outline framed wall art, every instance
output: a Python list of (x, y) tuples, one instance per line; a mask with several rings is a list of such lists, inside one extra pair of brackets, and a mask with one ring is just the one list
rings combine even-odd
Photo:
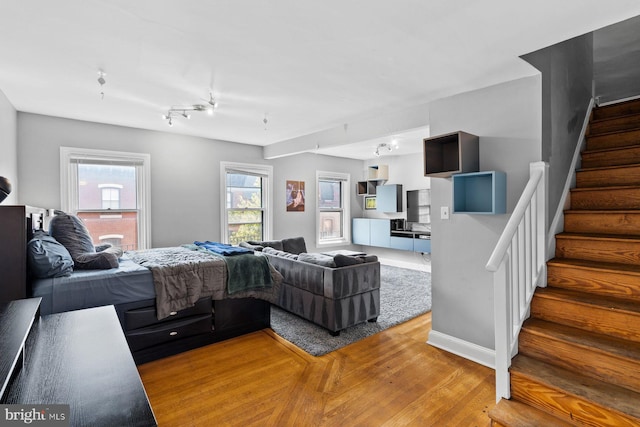
[(366, 196), (365, 199), (365, 209), (368, 210), (375, 210), (376, 208), (376, 196)]
[(286, 180), (286, 212), (304, 212), (305, 204), (305, 181), (300, 181)]

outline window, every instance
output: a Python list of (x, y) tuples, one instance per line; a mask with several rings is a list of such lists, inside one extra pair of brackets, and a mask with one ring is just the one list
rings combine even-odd
[(62, 207), (64, 211), (75, 214), (84, 221), (95, 244), (105, 243), (105, 236), (118, 236), (118, 238), (109, 239), (109, 243), (115, 244), (125, 250), (145, 249), (150, 247), (150, 228), (148, 190), (150, 159), (148, 154), (129, 153), (62, 147), (60, 148)]
[(342, 244), (346, 244), (350, 242), (350, 223), (349, 204), (350, 196), (349, 192), (350, 184), (350, 175), (342, 173), (324, 172), (317, 172), (318, 195), (317, 216), (317, 247)]
[(271, 238), (272, 217), (271, 212), (272, 188), (271, 184), (273, 171), (271, 166), (221, 162), (221, 194), (223, 198), (221, 202), (222, 210), (221, 214), (222, 220), (221, 236), (224, 243), (237, 244), (243, 241), (254, 240), (267, 240)]
[(102, 191), (102, 209), (108, 210), (111, 209), (120, 209), (120, 191), (123, 187), (123, 185), (115, 184), (98, 184), (98, 186)]

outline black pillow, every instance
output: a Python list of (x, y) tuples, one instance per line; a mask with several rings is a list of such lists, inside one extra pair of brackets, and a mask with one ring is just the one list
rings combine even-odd
[(345, 266), (361, 264), (365, 262), (363, 259), (357, 257), (349, 256), (339, 254), (334, 256), (334, 261), (337, 267), (341, 267)]
[(100, 252), (96, 252), (92, 239), (85, 225), (81, 219), (76, 216), (57, 211), (57, 214), (51, 219), (49, 229), (51, 235), (59, 242), (64, 245), (71, 255), (76, 269), (109, 269), (118, 267), (118, 249), (113, 250), (109, 249)]
[(73, 271), (74, 263), (67, 249), (44, 231), (39, 230), (34, 233), (34, 237), (28, 242), (27, 250), (29, 270), (32, 276), (38, 278), (61, 277), (70, 275)]

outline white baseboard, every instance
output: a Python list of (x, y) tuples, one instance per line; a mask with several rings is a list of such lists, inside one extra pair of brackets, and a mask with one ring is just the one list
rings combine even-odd
[(381, 264), (402, 268), (410, 269), (428, 272), (431, 272), (431, 267), (430, 260), (426, 261), (423, 260), (422, 263), (418, 263), (398, 260), (387, 258), (382, 257), (378, 257)]
[(457, 355), (495, 370), (495, 351), (460, 339), (437, 331), (431, 330), (428, 339), (427, 343), (433, 346)]

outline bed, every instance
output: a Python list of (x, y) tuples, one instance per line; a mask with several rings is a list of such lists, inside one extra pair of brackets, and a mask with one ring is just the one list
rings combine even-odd
[[(31, 273), (29, 283), (30, 296), (42, 298), (41, 311), (42, 315), (105, 305), (114, 305), (136, 363), (143, 363), (200, 346), (270, 327), (270, 303), (277, 298), (282, 277), (263, 256), (244, 251), (230, 254), (216, 251), (227, 246), (212, 242), (195, 242), (177, 247), (132, 251), (118, 254), (116, 263), (112, 262), (104, 268), (78, 269), (78, 261), (71, 270), (55, 252), (64, 252), (66, 236), (46, 232), (42, 226), (46, 221), (34, 221), (42, 228), (34, 233), (28, 245), (28, 263)], [(78, 224), (73, 223), (73, 233), (78, 232)], [(57, 265), (51, 265), (52, 259), (57, 260)], [(90, 261), (95, 264), (95, 255)], [(43, 269), (39, 262), (47, 265)]]

